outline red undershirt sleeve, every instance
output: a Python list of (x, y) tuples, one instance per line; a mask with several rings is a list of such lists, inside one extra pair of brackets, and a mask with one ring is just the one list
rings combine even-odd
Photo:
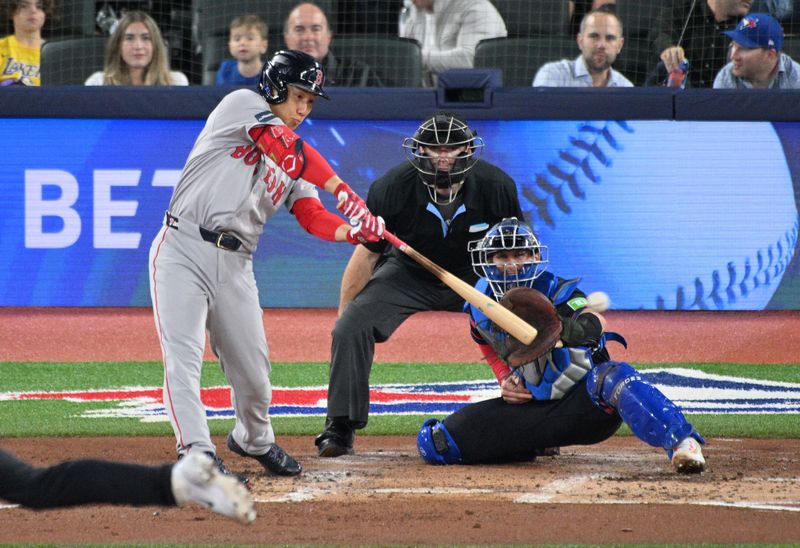
[(300, 225), (309, 233), (321, 239), (329, 241), (335, 241), (335, 234), (338, 227), (345, 223), (341, 218), (327, 210), (317, 198), (301, 198), (296, 201), (291, 210)]
[(489, 364), (499, 383), (508, 375), (511, 371), (507, 364), (501, 359), (490, 345), (483, 343), (477, 343), (484, 357)]
[(336, 174), (325, 158), (313, 147), (306, 144), (304, 147), (306, 158), (306, 168), (302, 178), (323, 189), (325, 183), (329, 180)]

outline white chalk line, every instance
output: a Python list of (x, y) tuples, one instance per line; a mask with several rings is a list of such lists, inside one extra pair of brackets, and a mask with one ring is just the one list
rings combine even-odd
[(585, 503), (566, 500), (534, 501), (530, 500), (520, 500), (524, 496), (514, 500), (515, 503), (528, 504), (581, 504), (630, 505), (653, 504), (691, 506), (706, 506), (729, 507), (758, 510), (800, 512), (800, 501), (791, 501), (790, 504), (797, 504), (797, 506), (787, 506), (755, 501), (747, 501), (731, 502), (702, 500), (694, 501), (687, 500), (681, 501), (658, 501), (637, 499), (605, 501), (599, 500), (593, 500)]
[[(692, 500), (670, 501), (634, 499), (599, 500), (595, 499), (583, 501), (577, 500), (555, 500), (560, 495), (574, 493), (577, 488), (589, 481), (623, 478), (620, 474), (597, 473), (582, 475), (573, 475), (566, 478), (551, 481), (536, 492), (523, 493), (513, 499), (512, 503), (523, 504), (616, 504), (620, 505), (649, 504), (662, 504), (692, 506), (704, 506), (727, 507), (771, 511), (800, 512), (800, 501), (788, 501), (782, 504), (764, 501), (742, 501), (732, 502), (708, 500)], [(344, 485), (347, 481), (337, 473), (328, 471), (327, 476), (336, 476), (346, 482), (336, 482), (323, 488), (306, 487), (271, 497), (258, 497), (253, 500), (258, 503), (284, 503), (301, 502), (335, 496), (346, 491), (374, 494), (389, 494), (422, 496), (429, 495), (483, 495), (495, 493), (508, 493), (497, 489), (481, 488), (417, 487), (405, 488), (392, 488), (354, 489), (354, 485)], [(785, 482), (798, 482), (798, 477), (786, 478), (742, 478), (742, 480)]]

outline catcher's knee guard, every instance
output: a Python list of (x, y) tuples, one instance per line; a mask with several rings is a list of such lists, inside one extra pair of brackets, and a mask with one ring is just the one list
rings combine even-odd
[(587, 375), (586, 387), (593, 402), (600, 408), (616, 410), (624, 421), (638, 438), (652, 446), (664, 448), (670, 454), (673, 447), (690, 435), (702, 443), (703, 439), (696, 433), (679, 408), (660, 391), (642, 378), (636, 370), (626, 363), (609, 361), (596, 366)]
[(442, 422), (437, 419), (431, 418), (424, 422), (417, 436), (417, 444), (418, 450), (422, 458), (429, 464), (452, 464), (461, 462), (461, 456), (460, 451), (450, 434), (447, 430)]

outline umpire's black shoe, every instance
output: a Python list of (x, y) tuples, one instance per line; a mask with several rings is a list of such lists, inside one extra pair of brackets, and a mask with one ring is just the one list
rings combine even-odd
[(246, 452), (234, 441), (232, 433), (229, 433), (227, 439), (227, 446), (229, 450), (241, 456), (253, 458), (259, 462), (266, 470), (275, 475), (292, 476), (299, 475), (302, 471), (302, 466), (274, 442), (270, 448), (264, 455), (253, 455)]
[(324, 431), (316, 437), (315, 444), (318, 448), (319, 457), (330, 458), (353, 454), (354, 434), (354, 430), (350, 425), (348, 419), (333, 418), (327, 417)]

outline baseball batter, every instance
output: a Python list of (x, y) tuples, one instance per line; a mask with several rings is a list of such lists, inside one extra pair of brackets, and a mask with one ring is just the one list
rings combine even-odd
[[(200, 450), (214, 457), (222, 470), (227, 471), (210, 437), (204, 406), (200, 398), (200, 378), (207, 330), (211, 346), (232, 389), (232, 400), (237, 420), (226, 444), (233, 453), (254, 458), (273, 474), (298, 475), (303, 468), (276, 444), (268, 410), (271, 401), (270, 362), (251, 258), (266, 221), (285, 206), (308, 232), (324, 240), (358, 243), (378, 241), (383, 233), (383, 219), (371, 216), (363, 202), (335, 173), (319, 153), (293, 133), (308, 115), (317, 97), (324, 97), (324, 74), (320, 64), (302, 51), (279, 51), (265, 64), (258, 90), (241, 89), (226, 95), (210, 115), (190, 153), (166, 213), (165, 222), (151, 245), (149, 265), (153, 311), (165, 368), (163, 400), (176, 437), (179, 456)], [(350, 224), (324, 208), (318, 197), (317, 187), (337, 195), (337, 207), (352, 220)]]
[[(676, 405), (657, 389), (641, 378), (636, 370), (627, 363), (611, 361), (605, 343), (610, 340), (625, 343), (619, 335), (604, 331), (605, 320), (601, 314), (588, 308), (586, 296), (577, 286), (579, 279), (566, 280), (546, 271), (547, 251), (528, 226), (511, 217), (492, 227), (483, 238), (470, 244), (473, 265), (480, 278), (475, 288), (513, 308), (540, 330), (530, 346), (535, 346), (540, 337), (554, 333), (551, 344), (514, 365), (515, 353), (526, 350), (493, 324), (481, 311), (470, 304), (466, 307), (470, 315), (472, 336), (495, 374), (501, 389), (501, 397), (469, 405), (440, 421), (436, 419), (426, 420), (418, 435), (418, 450), (427, 462), (436, 464), (475, 463), (532, 459), (546, 448), (599, 443), (613, 435), (624, 421), (635, 435), (650, 445), (664, 448), (676, 471), (682, 473), (698, 473), (704, 469), (705, 461), (699, 444), (704, 442)], [(564, 346), (552, 349), (559, 337)], [(545, 318), (537, 327), (536, 315)]]

